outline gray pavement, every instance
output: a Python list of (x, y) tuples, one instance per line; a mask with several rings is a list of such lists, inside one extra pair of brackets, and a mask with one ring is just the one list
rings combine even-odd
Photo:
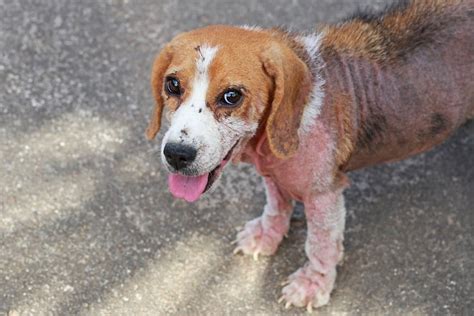
[[(246, 2), (233, 0), (171, 1), (0, 1), (0, 315), (131, 315), (236, 314), (280, 315), (303, 313), (298, 309), (286, 310), (277, 304), (281, 281), (304, 262), (305, 223), (302, 218), (295, 217), (290, 233), (275, 256), (255, 262), (251, 258), (231, 255), (236, 228), (260, 214), (264, 204), (262, 183), (249, 166), (229, 167), (215, 193), (194, 204), (173, 200), (166, 188), (166, 175), (160, 165), (157, 142), (149, 143), (142, 137), (152, 105), (148, 81), (152, 59), (162, 45), (177, 33), (210, 23), (255, 24), (265, 26), (288, 25), (297, 30), (305, 30), (322, 21), (334, 21), (352, 11), (356, 5), (352, 0), (323, 1), (271, 0)], [(473, 122), (461, 128), (448, 142), (433, 151), (396, 164), (378, 166), (350, 174), (354, 184), (346, 192), (348, 215), (346, 238), (346, 255), (330, 305), (318, 310), (319, 314), (365, 315), (369, 314), (420, 315), (473, 314), (474, 307), (474, 126)], [(380, 7), (383, 1), (359, 1), (360, 6)]]

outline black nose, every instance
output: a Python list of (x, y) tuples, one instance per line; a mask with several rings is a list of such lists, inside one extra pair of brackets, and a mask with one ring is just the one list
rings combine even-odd
[(175, 143), (167, 143), (164, 148), (163, 152), (165, 156), (168, 163), (177, 170), (182, 169), (186, 167), (195, 160), (197, 152), (193, 147), (186, 145), (179, 144)]

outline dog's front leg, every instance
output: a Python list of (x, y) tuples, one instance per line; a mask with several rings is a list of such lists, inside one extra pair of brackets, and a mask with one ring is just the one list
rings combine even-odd
[(242, 231), (237, 236), (237, 246), (233, 253), (243, 252), (245, 254), (253, 255), (254, 259), (257, 259), (259, 254), (266, 255), (271, 255), (275, 253), (281, 241), (288, 231), (293, 206), (290, 199), (284, 195), (275, 183), (268, 177), (264, 177), (264, 182), (266, 190), (267, 203), (265, 205), (263, 214), (259, 217), (247, 223)]
[(286, 305), (306, 306), (310, 310), (314, 307), (322, 306), (328, 303), (331, 291), (333, 289), (336, 276), (336, 265), (342, 259), (343, 253), (343, 233), (345, 221), (345, 213), (344, 198), (342, 194), (342, 189), (337, 189), (339, 190), (316, 194), (304, 202), (307, 221), (307, 237), (305, 247), (305, 251), (309, 260), (305, 265), (290, 276), (288, 280), (288, 285), (283, 288), (283, 294), (282, 299), (286, 300)]

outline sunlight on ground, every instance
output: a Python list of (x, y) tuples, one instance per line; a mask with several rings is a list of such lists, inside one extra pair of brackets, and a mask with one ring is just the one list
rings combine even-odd
[[(32, 134), (22, 134), (14, 139), (9, 139), (11, 150), (3, 153), (6, 166), (0, 169), (0, 185), (2, 216), (0, 220), (0, 230), (8, 231), (18, 222), (40, 222), (65, 209), (77, 207), (84, 203), (93, 195), (97, 181), (96, 164), (105, 160), (119, 149), (128, 132), (127, 128), (82, 111), (78, 113), (68, 113), (43, 126)], [(78, 117), (87, 117), (88, 119), (78, 119)]]
[(68, 298), (74, 295), (75, 288), (68, 284), (67, 284), (62, 280), (56, 279), (52, 279), (46, 284), (44, 284), (39, 288), (33, 291), (26, 296), (21, 298), (15, 305), (13, 311), (17, 312), (20, 315), (51, 315), (51, 311), (56, 310), (60, 310), (61, 305), (68, 301)]
[(198, 235), (192, 235), (166, 248), (163, 255), (151, 261), (149, 266), (130, 279), (124, 284), (115, 287), (102, 303), (92, 307), (93, 313), (106, 314), (117, 310), (140, 308), (144, 301), (148, 306), (152, 303), (157, 313), (164, 312), (176, 312), (178, 307), (186, 302), (189, 298), (200, 294), (195, 291), (207, 281), (214, 271), (218, 269), (221, 263), (217, 244), (212, 238)]

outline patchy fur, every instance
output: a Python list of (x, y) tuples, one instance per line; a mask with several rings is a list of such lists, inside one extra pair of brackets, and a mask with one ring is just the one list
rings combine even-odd
[(310, 99), (305, 106), (299, 129), (299, 136), (301, 136), (305, 133), (309, 132), (314, 125), (316, 119), (320, 113), (324, 97), (324, 80), (321, 75), (321, 70), (324, 64), (322, 58), (319, 53), (319, 51), (323, 35), (321, 34), (311, 34), (298, 37), (298, 40), (303, 43), (304, 48), (306, 49), (309, 60), (307, 62), (310, 67), (313, 85), (310, 96)]
[(264, 208), (263, 214), (259, 217), (247, 223), (242, 231), (238, 235), (236, 240), (238, 246), (233, 253), (241, 252), (252, 255), (256, 261), (259, 255), (270, 255), (274, 254), (283, 238), (287, 233), (289, 229), (290, 220), (293, 206), (289, 197), (280, 191), (279, 187), (275, 184), (271, 178), (265, 176), (264, 180), (267, 202)]
[(377, 61), (396, 62), (420, 47), (434, 45), (440, 40), (451, 35), (453, 24), (460, 23), (467, 18), (465, 13), (472, 9), (469, 5), (469, 1), (455, 0), (424, 0), (408, 1), (404, 0), (396, 2), (379, 13), (365, 11), (359, 12), (336, 26), (326, 26), (321, 30), (325, 34), (323, 46), (326, 53), (330, 51), (349, 54), (354, 57), (363, 57), (372, 59)]

